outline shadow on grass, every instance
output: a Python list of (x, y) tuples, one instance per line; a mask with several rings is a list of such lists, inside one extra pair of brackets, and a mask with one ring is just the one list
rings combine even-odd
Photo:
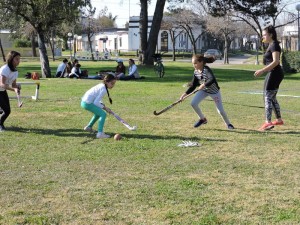
[[(98, 139), (95, 137), (97, 133), (91, 133), (83, 132), (82, 129), (54, 129), (56, 130), (46, 129), (32, 128), (14, 127), (15, 126), (8, 128), (8, 132), (9, 131), (24, 133), (32, 133), (46, 135), (52, 135), (62, 137), (75, 137), (88, 138), (88, 140), (84, 140), (81, 144), (85, 144), (92, 141)], [(122, 134), (123, 139), (124, 138), (133, 139), (140, 139), (161, 140), (170, 140), (177, 139), (181, 141), (184, 140), (205, 141), (213, 141), (224, 142), (229, 141), (225, 139), (211, 138), (200, 138), (196, 136), (187, 137), (183, 137), (178, 135), (164, 136), (166, 135), (156, 135), (140, 134), (136, 134), (132, 133), (134, 134)], [(114, 133), (108, 133), (113, 139)]]

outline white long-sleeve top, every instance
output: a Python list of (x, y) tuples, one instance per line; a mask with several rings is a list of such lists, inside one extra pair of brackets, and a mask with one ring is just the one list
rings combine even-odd
[(107, 94), (107, 90), (106, 89), (105, 84), (101, 83), (93, 87), (86, 92), (82, 98), (82, 102), (83, 101), (88, 104), (92, 104), (92, 103), (97, 106), (101, 108), (103, 108), (104, 107), (102, 103), (102, 98)]
[(136, 78), (140, 78), (140, 76), (138, 72), (137, 66), (134, 64), (133, 64), (127, 69), (129, 69), (128, 76), (132, 76), (132, 75)]
[(56, 73), (61, 72), (63, 73), (66, 68), (67, 63), (63, 63), (59, 64), (59, 65), (57, 69)]

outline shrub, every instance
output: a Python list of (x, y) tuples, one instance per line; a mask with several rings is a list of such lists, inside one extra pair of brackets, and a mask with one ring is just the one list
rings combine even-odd
[(288, 51), (284, 51), (282, 55), (282, 62), (283, 70), (286, 72), (291, 73), (300, 72), (300, 52), (298, 51), (290, 52), (292, 51), (286, 52)]
[(31, 47), (31, 42), (25, 39), (16, 39), (13, 44), (13, 46), (17, 48), (20, 47)]

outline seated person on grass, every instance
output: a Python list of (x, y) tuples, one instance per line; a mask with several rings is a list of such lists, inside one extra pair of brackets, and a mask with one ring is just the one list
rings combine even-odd
[(84, 77), (82, 72), (80, 68), (81, 66), (79, 63), (75, 65), (72, 69), (70, 75), (69, 73), (69, 78), (75, 78), (79, 79), (77, 78), (82, 78)]
[(63, 78), (66, 71), (67, 63), (68, 63), (68, 59), (65, 58), (61, 64), (59, 64), (59, 65), (56, 72), (56, 77), (58, 77)]
[(122, 59), (118, 59), (116, 60), (118, 64), (115, 71), (115, 75), (118, 80), (119, 78), (125, 76), (125, 73), (126, 69), (123, 63), (123, 60)]
[(121, 80), (126, 80), (137, 79), (141, 78), (139, 74), (137, 66), (136, 66), (134, 61), (133, 59), (129, 59), (129, 71), (128, 76), (126, 76), (124, 75), (119, 78)]

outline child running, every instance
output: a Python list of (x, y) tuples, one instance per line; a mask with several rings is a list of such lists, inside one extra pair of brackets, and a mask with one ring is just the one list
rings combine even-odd
[(194, 67), (194, 72), (193, 79), (191, 85), (186, 92), (181, 95), (180, 100), (183, 100), (185, 96), (193, 92), (198, 85), (198, 91), (195, 95), (191, 102), (191, 105), (198, 116), (199, 120), (194, 125), (195, 128), (207, 123), (207, 119), (206, 118), (199, 107), (200, 102), (209, 96), (213, 99), (216, 105), (219, 114), (220, 114), (228, 129), (234, 129), (234, 126), (230, 122), (223, 107), (222, 102), (221, 95), (217, 81), (212, 71), (205, 63), (211, 63), (216, 60), (213, 58), (207, 58), (202, 55), (196, 55), (192, 56), (192, 63)]
[(116, 83), (116, 79), (114, 75), (109, 74), (104, 77), (103, 82), (93, 87), (86, 92), (82, 98), (81, 105), (81, 107), (93, 113), (94, 115), (87, 126), (83, 128), (86, 131), (93, 132), (92, 126), (96, 123), (97, 119), (98, 121), (98, 132), (96, 136), (96, 138), (108, 138), (111, 136), (104, 133), (103, 130), (104, 125), (106, 117), (106, 112), (111, 113), (111, 110), (102, 103), (102, 98), (107, 94), (110, 102), (112, 105), (112, 99), (110, 98), (108, 89), (112, 89)]

